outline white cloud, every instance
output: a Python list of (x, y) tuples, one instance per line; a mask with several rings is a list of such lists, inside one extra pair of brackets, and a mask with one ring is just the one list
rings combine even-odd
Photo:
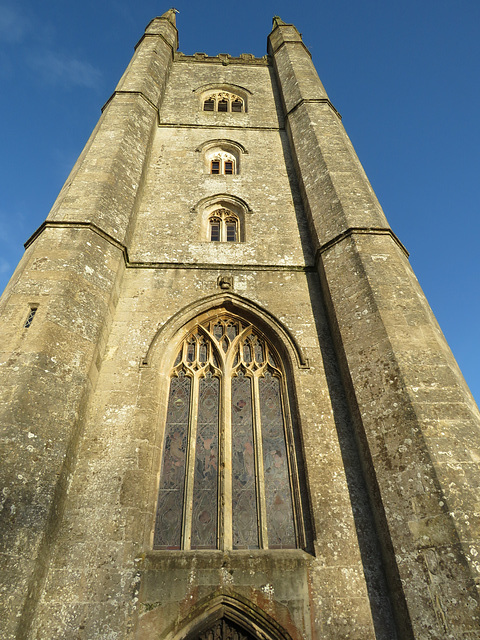
[(30, 27), (29, 20), (22, 16), (14, 8), (3, 5), (0, 5), (0, 42), (11, 44), (21, 42), (25, 37)]
[(75, 58), (71, 58), (51, 51), (37, 52), (37, 53), (29, 58), (29, 65), (41, 76), (42, 80), (50, 84), (54, 84), (66, 86), (81, 86), (89, 88), (94, 88), (98, 86), (101, 78), (101, 72), (88, 62), (84, 62)]

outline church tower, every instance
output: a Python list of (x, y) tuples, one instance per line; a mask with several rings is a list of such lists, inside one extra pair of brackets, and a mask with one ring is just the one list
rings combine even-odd
[(254, 640), (424, 640), (480, 638), (480, 415), (411, 269), (406, 250), (389, 225), (296, 27), (275, 16), (265, 57), (179, 53), (174, 9), (152, 20), (45, 222), (27, 242), (25, 253), (1, 300), (1, 615), (1, 640)]

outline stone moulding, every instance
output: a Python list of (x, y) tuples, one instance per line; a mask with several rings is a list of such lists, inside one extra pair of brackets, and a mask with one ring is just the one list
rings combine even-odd
[(221, 271), (225, 270), (234, 271), (272, 271), (295, 272), (312, 273), (316, 270), (314, 265), (280, 265), (270, 264), (258, 265), (256, 264), (198, 263), (145, 261), (130, 261), (127, 247), (114, 238), (99, 227), (91, 222), (78, 221), (45, 221), (32, 235), (24, 244), (24, 248), (28, 249), (46, 228), (71, 228), (79, 230), (81, 229), (91, 231), (114, 246), (122, 252), (124, 259), (125, 268), (142, 269), (181, 269), (210, 270)]
[(322, 254), (346, 238), (356, 235), (389, 235), (406, 256), (408, 259), (409, 255), (408, 251), (396, 235), (391, 229), (378, 227), (350, 227), (340, 234), (330, 240), (317, 249), (315, 261), (317, 265), (321, 254)]
[(197, 213), (201, 211), (207, 207), (211, 204), (222, 201), (228, 202), (241, 208), (244, 213), (251, 213), (253, 212), (249, 204), (243, 199), (233, 195), (223, 193), (219, 193), (203, 198), (196, 203), (190, 210), (193, 213)]
[(213, 314), (218, 308), (223, 308), (254, 323), (259, 329), (264, 331), (267, 338), (273, 336), (273, 342), (282, 354), (286, 356), (292, 366), (294, 360), (299, 369), (309, 369), (309, 362), (297, 341), (288, 328), (278, 319), (259, 305), (232, 292), (224, 291), (204, 298), (200, 301), (185, 306), (175, 314), (157, 330), (153, 337), (145, 355), (141, 360), (140, 368), (150, 367), (155, 356), (157, 346), (165, 341), (170, 342), (172, 337), (184, 326), (202, 314)]
[(233, 140), (224, 138), (218, 139), (211, 139), (207, 140), (198, 146), (195, 150), (197, 152), (202, 152), (203, 150), (207, 150), (212, 147), (221, 146), (229, 146), (233, 147), (241, 153), (245, 154), (249, 153), (247, 149), (240, 143)]
[(180, 630), (172, 631), (165, 636), (164, 640), (182, 640), (186, 638), (196, 638), (198, 634), (207, 629), (217, 621), (226, 618), (236, 623), (254, 637), (266, 640), (292, 640), (291, 636), (268, 614), (253, 603), (237, 594), (221, 594), (204, 599), (188, 616)]

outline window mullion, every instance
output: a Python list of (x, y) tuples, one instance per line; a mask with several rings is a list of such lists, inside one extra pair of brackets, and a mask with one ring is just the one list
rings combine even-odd
[(219, 458), (219, 506), (218, 510), (219, 516), (218, 530), (219, 540), (219, 548), (225, 550), (231, 550), (233, 547), (233, 536), (232, 529), (233, 525), (232, 516), (232, 440), (231, 417), (231, 377), (224, 374), (222, 378), (221, 390), (220, 419)]
[(267, 517), (265, 487), (263, 480), (264, 476), (263, 448), (261, 428), (261, 420), (259, 394), (258, 374), (253, 376), (253, 408), (255, 448), (255, 456), (257, 495), (257, 508), (259, 527), (259, 547), (263, 549), (268, 549)]
[(182, 534), (182, 542), (181, 547), (185, 550), (190, 550), (191, 546), (192, 512), (195, 464), (196, 443), (197, 435), (198, 402), (199, 390), (199, 376), (197, 371), (193, 378), (191, 403), (190, 404), (190, 428), (188, 440), (187, 461), (186, 469), (185, 488)]

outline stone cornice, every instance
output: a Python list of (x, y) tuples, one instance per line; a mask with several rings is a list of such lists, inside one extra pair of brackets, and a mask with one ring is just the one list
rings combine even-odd
[[(313, 57), (312, 56), (309, 50), (303, 42), (302, 40), (285, 40), (279, 44), (279, 46), (274, 49), (273, 50), (273, 46), (271, 46), (272, 50), (272, 55), (274, 55), (281, 49), (285, 46), (288, 45), (301, 45), (306, 52), (309, 56), (311, 58)], [(271, 44), (271, 39), (270, 41), (270, 46)], [(290, 25), (285, 25), (288, 26)]]
[(355, 235), (386, 235), (390, 236), (406, 256), (408, 259), (409, 253), (405, 247), (391, 229), (387, 228), (367, 227), (352, 227), (347, 229), (318, 248), (315, 257), (315, 263), (317, 266), (322, 254), (327, 251), (340, 242)]
[[(171, 49), (172, 55), (172, 61), (175, 57), (175, 55), (174, 46), (160, 33), (144, 33), (140, 39), (135, 46), (134, 49), (135, 50), (139, 47), (142, 42), (147, 38), (159, 38), (164, 41), (167, 46)], [(178, 36), (176, 36), (177, 40), (177, 44), (178, 42)]]
[(145, 269), (183, 269), (206, 270), (255, 271), (302, 272), (311, 272), (315, 269), (314, 265), (286, 265), (264, 264), (260, 265), (254, 264), (207, 263), (158, 262), (154, 261), (145, 262), (143, 261), (131, 261), (129, 257), (127, 247), (93, 223), (89, 222), (75, 221), (51, 221), (47, 220), (40, 226), (24, 244), (25, 249), (28, 249), (47, 228), (72, 229), (87, 230), (96, 234), (122, 252), (126, 268)]
[(122, 90), (115, 90), (108, 100), (101, 108), (102, 113), (110, 103), (116, 96), (123, 95), (137, 95), (144, 99), (147, 104), (153, 108), (156, 112), (158, 117), (159, 110), (157, 106), (142, 92), (138, 91)]
[(209, 129), (249, 130), (268, 131), (285, 131), (284, 127), (253, 126), (249, 125), (235, 125), (227, 124), (229, 125), (217, 124), (204, 124), (194, 123), (190, 124), (186, 123), (171, 123), (159, 122), (159, 127), (174, 128), (186, 128)]
[(301, 99), (295, 106), (290, 109), (286, 115), (287, 119), (291, 115), (301, 106), (305, 104), (327, 104), (340, 120), (343, 119), (341, 115), (336, 109), (328, 98), (315, 98), (313, 99)]

